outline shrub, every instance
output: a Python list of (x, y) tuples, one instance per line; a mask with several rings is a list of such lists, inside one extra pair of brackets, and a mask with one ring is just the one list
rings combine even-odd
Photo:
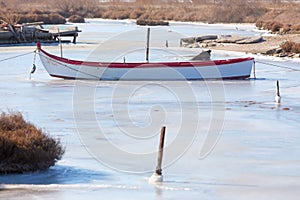
[(287, 41), (288, 42), (285, 42), (279, 46), (286, 52), (291, 52), (292, 46), (291, 47), (291, 42)]
[(39, 170), (43, 170), (47, 169), (55, 164), (62, 157), (64, 150), (59, 140), (52, 139), (47, 135), (43, 133), (41, 129), (37, 129), (35, 126), (30, 123), (25, 121), (21, 113), (15, 112), (17, 113), (1, 113), (0, 118), (0, 173), (16, 173), (31, 172)]
[(42, 21), (46, 24), (64, 24), (66, 23), (66, 19), (64, 17), (57, 13), (45, 14), (39, 14), (29, 13), (31, 14), (21, 15), (20, 17), (20, 21), (19, 19), (18, 23), (28, 23), (33, 22)]
[(135, 9), (130, 13), (129, 18), (132, 19), (138, 19), (143, 13), (143, 11)]
[(291, 25), (290, 24), (287, 24), (283, 25), (283, 26), (280, 31), (280, 33), (285, 34), (290, 32), (291, 30)]
[(45, 11), (40, 10), (36, 8), (34, 8), (31, 12), (31, 13), (36, 14), (45, 14)]
[(275, 32), (279, 32), (280, 30), (283, 26), (283, 25), (277, 22), (275, 22), (272, 24), (271, 31), (275, 33)]
[(140, 19), (136, 21), (136, 24), (139, 25), (144, 26), (148, 25), (149, 26), (160, 26), (158, 25), (163, 26), (168, 26), (169, 24), (169, 22), (164, 21), (150, 20), (146, 20)]
[(296, 29), (296, 25), (300, 23), (300, 15), (298, 10), (296, 6), (290, 7), (293, 5), (291, 5), (287, 8), (283, 7), (279, 9), (270, 9), (267, 13), (263, 15), (257, 20), (256, 25), (257, 27), (262, 28), (267, 30), (271, 30), (274, 32), (278, 32), (278, 25), (281, 26), (279, 31), (282, 33), (290, 33), (297, 31)]
[(298, 23), (297, 25), (293, 25), (292, 28), (294, 31), (300, 31), (300, 25)]
[(74, 23), (85, 23), (85, 21), (84, 17), (77, 15), (73, 15), (69, 17), (68, 21)]
[(51, 24), (64, 24), (66, 23), (66, 19), (64, 17), (57, 13), (51, 13), (50, 15), (49, 13), (48, 19), (49, 17), (49, 21), (47, 22), (44, 23)]
[(264, 22), (261, 20), (257, 20), (255, 24), (257, 28), (262, 29), (263, 29)]
[(279, 46), (286, 52), (297, 53), (300, 53), (300, 43), (290, 42), (292, 41), (288, 41)]

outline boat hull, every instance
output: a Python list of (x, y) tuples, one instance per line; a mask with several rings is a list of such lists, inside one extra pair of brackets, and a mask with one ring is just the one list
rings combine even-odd
[(39, 52), (40, 58), (45, 68), (49, 74), (54, 77), (69, 79), (80, 79), (103, 80), (192, 80), (215, 79), (242, 79), (249, 78), (251, 73), (252, 67), (254, 62), (254, 58), (242, 58), (226, 60), (204, 61), (180, 62), (170, 62), (148, 63), (112, 63), (90, 62), (71, 60), (63, 58), (50, 54), (39, 48)]

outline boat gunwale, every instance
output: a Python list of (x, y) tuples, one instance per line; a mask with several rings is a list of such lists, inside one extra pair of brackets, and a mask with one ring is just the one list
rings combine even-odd
[(254, 60), (254, 58), (252, 57), (239, 58), (229, 59), (218, 60), (202, 61), (194, 61), (172, 62), (138, 62), (134, 63), (128, 62), (130, 63), (114, 62), (100, 62), (82, 61), (64, 58), (65, 57), (60, 57), (49, 53), (43, 50), (39, 44), (37, 44), (38, 51), (53, 59), (58, 61), (61, 62), (72, 65), (83, 65), (89, 67), (97, 67), (118, 68), (152, 68), (169, 67), (173, 68), (182, 67), (204, 67), (215, 66), (231, 64), (240, 63), (242, 62)]

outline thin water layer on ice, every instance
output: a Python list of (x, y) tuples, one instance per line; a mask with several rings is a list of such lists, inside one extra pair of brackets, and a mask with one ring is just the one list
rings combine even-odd
[[(37, 72), (29, 79), (33, 58), (33, 54), (1, 62), (0, 106), (2, 110), (14, 110), (22, 112), (29, 121), (42, 128), (55, 138), (60, 138), (66, 149), (65, 155), (54, 167), (42, 172), (0, 176), (0, 198), (7, 199), (171, 199), (264, 199), (295, 199), (299, 196), (300, 176), (300, 146), (299, 124), (300, 102), (299, 61), (279, 60), (257, 56), (256, 71), (256, 79), (232, 81), (203, 81), (181, 82), (174, 81), (134, 82), (123, 81), (119, 82), (75, 81), (50, 78), (37, 58)], [(143, 44), (145, 37), (140, 35), (145, 29), (132, 23), (113, 21), (92, 20), (87, 24), (80, 25), (81, 33), (77, 44), (67, 44), (63, 46), (64, 56), (83, 60), (88, 58), (114, 60), (122, 59), (123, 54), (113, 54), (120, 45), (123, 50), (134, 41), (133, 49)], [(179, 24), (175, 23), (161, 32), (163, 39), (156, 35), (152, 37), (152, 43), (160, 48), (167, 37), (170, 45), (174, 47), (175, 53), (166, 50), (152, 51), (154, 60), (167, 59), (186, 59), (197, 53), (196, 50), (180, 49), (176, 47), (178, 41), (175, 37), (168, 38), (170, 31), (192, 36), (196, 33), (210, 33), (212, 26)], [(148, 179), (152, 174), (155, 167), (160, 127), (165, 124), (167, 128), (163, 167), (164, 182), (156, 185), (149, 184)], [(34, 50), (34, 46), (1, 47), (0, 60), (22, 54)], [(276, 79), (280, 81), (282, 101), (280, 105), (274, 104)], [(250, 55), (236, 55), (230, 52), (213, 52), (213, 58), (225, 58)], [(137, 51), (128, 51), (130, 55), (126, 59), (139, 60), (144, 48)], [(221, 33), (234, 31), (235, 27), (217, 25), (214, 29)], [(44, 48), (59, 56), (59, 48), (53, 44)], [(109, 47), (111, 35), (116, 35), (113, 42), (123, 41), (117, 46), (112, 46), (108, 49), (98, 47)], [(258, 33), (247, 27), (245, 35)], [(133, 30), (130, 35), (124, 40), (124, 32)], [(154, 29), (153, 34), (158, 33), (160, 29)], [(270, 63), (274, 65), (267, 65), (262, 63)]]

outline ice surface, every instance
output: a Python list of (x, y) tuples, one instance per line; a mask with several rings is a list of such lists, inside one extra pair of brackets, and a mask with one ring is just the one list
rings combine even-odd
[[(0, 91), (0, 104), (3, 111), (12, 110), (21, 111), (26, 119), (41, 127), (55, 138), (60, 138), (66, 149), (64, 157), (53, 167), (46, 171), (26, 174), (8, 175), (0, 175), (0, 199), (268, 199), (298, 199), (300, 183), (300, 116), (300, 66), (298, 60), (275, 59), (271, 57), (256, 56), (256, 79), (231, 81), (200, 81), (180, 82), (176, 81), (136, 82), (121, 81), (117, 82), (74, 81), (50, 78), (37, 58), (37, 70), (30, 81), (29, 76), (33, 60), (33, 54), (25, 56), (0, 62), (0, 74), (1, 78)], [(78, 44), (63, 44), (64, 56), (74, 59), (119, 60), (128, 52), (134, 52), (127, 59), (144, 60), (145, 28), (137, 26), (129, 21), (91, 20), (86, 24), (78, 24), (83, 31), (78, 38)], [(159, 50), (150, 52), (153, 60), (176, 59), (186, 59), (196, 54), (200, 50), (178, 49), (179, 39), (182, 35), (229, 33), (236, 31), (235, 25), (216, 25), (172, 23), (170, 27), (153, 28), (151, 45)], [(160, 127), (167, 126), (163, 168), (164, 182), (160, 184), (149, 184), (148, 179), (155, 169)], [(36, 48), (32, 46), (0, 46), (0, 60), (32, 51)], [(244, 56), (252, 56), (239, 53), (217, 51), (212, 53), (214, 58), (224, 58)], [(276, 80), (280, 81), (282, 102), (278, 107), (274, 102), (276, 87)], [(239, 25), (238, 30), (246, 35), (257, 34), (252, 25)], [(58, 45), (45, 45), (45, 49), (50, 52), (59, 55)], [(163, 47), (167, 38), (172, 50)], [(270, 63), (274, 65), (261, 64)]]

